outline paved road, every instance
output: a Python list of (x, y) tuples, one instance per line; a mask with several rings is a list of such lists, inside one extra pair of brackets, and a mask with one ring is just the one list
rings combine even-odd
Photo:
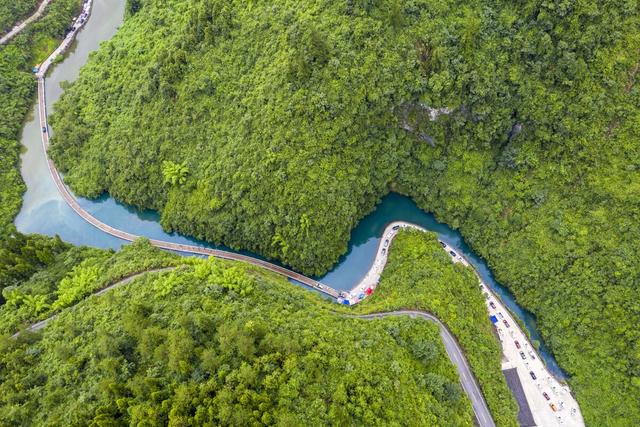
[(394, 316), (408, 316), (414, 318), (420, 318), (434, 323), (438, 325), (440, 329), (440, 334), (448, 356), (457, 369), (462, 387), (472, 403), (472, 407), (480, 427), (496, 427), (481, 391), (471, 371), (463, 352), (454, 337), (442, 322), (438, 318), (427, 312), (412, 310), (399, 310), (397, 311), (376, 313), (361, 315), (348, 315), (347, 317), (366, 319), (375, 319)]
[[(0, 46), (6, 43), (22, 31), (28, 25), (32, 22), (40, 18), (44, 12), (46, 8), (51, 2), (53, 0), (43, 0), (36, 11), (29, 17), (22, 22), (13, 27), (7, 34), (0, 38)], [(6, 1), (12, 1), (8, 0)]]

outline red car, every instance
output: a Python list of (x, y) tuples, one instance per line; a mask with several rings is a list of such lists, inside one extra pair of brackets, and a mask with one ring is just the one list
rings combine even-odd
[(546, 400), (549, 401), (550, 399), (549, 395), (545, 392), (543, 392), (543, 395)]
[(489, 301), (489, 304), (492, 309), (496, 309), (496, 306), (492, 300), (490, 303)]
[(508, 324), (507, 320), (503, 320), (504, 325), (508, 328), (510, 327), (509, 322)]
[(517, 349), (520, 349), (521, 347), (518, 341), (517, 340), (515, 341), (514, 342)]

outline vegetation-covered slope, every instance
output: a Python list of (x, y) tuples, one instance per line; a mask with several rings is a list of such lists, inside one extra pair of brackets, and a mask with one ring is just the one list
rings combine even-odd
[(454, 264), (438, 242), (436, 235), (415, 230), (404, 230), (399, 233), (393, 241), (385, 269), (375, 293), (355, 308), (358, 312), (366, 313), (404, 309), (416, 309), (432, 313), (444, 323), (456, 338), (465, 352), (474, 374), (478, 380), (496, 423), (503, 425), (516, 425), (517, 404), (513, 399), (501, 371), (502, 349), (487, 314), (487, 309), (474, 271), (460, 264)]
[(6, 339), (0, 342), (0, 423), (11, 425), (196, 425), (339, 425), (412, 424), (473, 426), (473, 416), (469, 402), (458, 384), (456, 372), (447, 358), (435, 325), (423, 321), (398, 318), (372, 322), (346, 318), (332, 312), (326, 301), (275, 276), (253, 268), (210, 260), (184, 259), (186, 264), (175, 271), (151, 274), (97, 298), (90, 298), (49, 324), (40, 335), (21, 335), (18, 340)]
[[(640, 199), (638, 78), (640, 55), (639, 6), (637, 2), (540, 2), (376, 1), (326, 0), (245, 2), (209, 0), (164, 2), (145, 0), (112, 43), (105, 44), (59, 104), (53, 154), (75, 190), (89, 196), (106, 190), (128, 203), (160, 209), (165, 227), (276, 257), (307, 273), (323, 273), (345, 249), (350, 229), (391, 186), (413, 196), (421, 206), (462, 231), (474, 248), (487, 258), (498, 278), (512, 289), (522, 304), (538, 316), (540, 329), (571, 381), (588, 423), (596, 425), (640, 425), (640, 363), (639, 216)], [(436, 118), (431, 108), (450, 108)]]
[(133, 274), (151, 269), (177, 265), (180, 261), (180, 257), (153, 247), (143, 238), (117, 252), (85, 247), (75, 247), (65, 244), (58, 239), (35, 235), (24, 236), (17, 233), (0, 247), (0, 279), (2, 295), (0, 310), (0, 333), (13, 333), (22, 327), (47, 318), (67, 307), (71, 306), (96, 291)]

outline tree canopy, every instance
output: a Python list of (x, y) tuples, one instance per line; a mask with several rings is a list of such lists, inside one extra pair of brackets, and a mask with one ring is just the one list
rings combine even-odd
[[(142, 0), (131, 3), (130, 16), (116, 38), (102, 46), (58, 104), (52, 154), (75, 192), (92, 197), (106, 191), (129, 204), (161, 210), (164, 227), (237, 248), (248, 248), (310, 274), (323, 274), (346, 250), (351, 229), (391, 187), (411, 196), (424, 208), (461, 231), (473, 248), (487, 259), (498, 279), (512, 290), (520, 303), (537, 316), (540, 331), (570, 379), (588, 424), (613, 426), (640, 425), (640, 333), (636, 326), (640, 320), (640, 234), (639, 115), (640, 13), (637, 1), (523, 1), (516, 3), (482, 0), (340, 1)], [(189, 172), (182, 185), (164, 185), (163, 161), (184, 162)]]

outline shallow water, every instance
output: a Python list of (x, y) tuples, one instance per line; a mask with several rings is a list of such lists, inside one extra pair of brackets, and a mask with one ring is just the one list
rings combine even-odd
[[(394, 193), (384, 198), (373, 213), (364, 218), (352, 232), (348, 253), (342, 257), (331, 271), (318, 279), (338, 290), (347, 290), (354, 286), (371, 266), (382, 231), (389, 222), (400, 220), (411, 222), (438, 233), (439, 237), (465, 256), (474, 266), (482, 278), (501, 298), (506, 305), (524, 324), (533, 339), (542, 343), (533, 317), (518, 306), (510, 292), (495, 281), (485, 262), (465, 244), (460, 234), (444, 224), (437, 222), (433, 216), (420, 210), (409, 198)], [(116, 249), (126, 242), (101, 232), (83, 220), (66, 204), (58, 192), (49, 174), (40, 138), (41, 129), (35, 114), (38, 105), (34, 103), (34, 112), (25, 125), (22, 137), (22, 143), (26, 149), (22, 156), (22, 175), (27, 186), (22, 208), (15, 222), (19, 231), (26, 233), (57, 234), (64, 240), (73, 244)], [(53, 112), (53, 105), (61, 95), (60, 82), (74, 80), (91, 52), (97, 49), (101, 41), (110, 39), (123, 21), (125, 0), (94, 0), (92, 15), (86, 25), (78, 35), (73, 49), (67, 53), (65, 60), (54, 68), (47, 79), (46, 92), (49, 112)], [(81, 206), (100, 220), (112, 226), (135, 234), (168, 241), (214, 247), (203, 242), (173, 233), (165, 233), (160, 226), (158, 213), (153, 211), (139, 211), (117, 202), (107, 195), (94, 200), (78, 198)], [(540, 354), (553, 374), (561, 379), (564, 375), (551, 355), (541, 343)]]

